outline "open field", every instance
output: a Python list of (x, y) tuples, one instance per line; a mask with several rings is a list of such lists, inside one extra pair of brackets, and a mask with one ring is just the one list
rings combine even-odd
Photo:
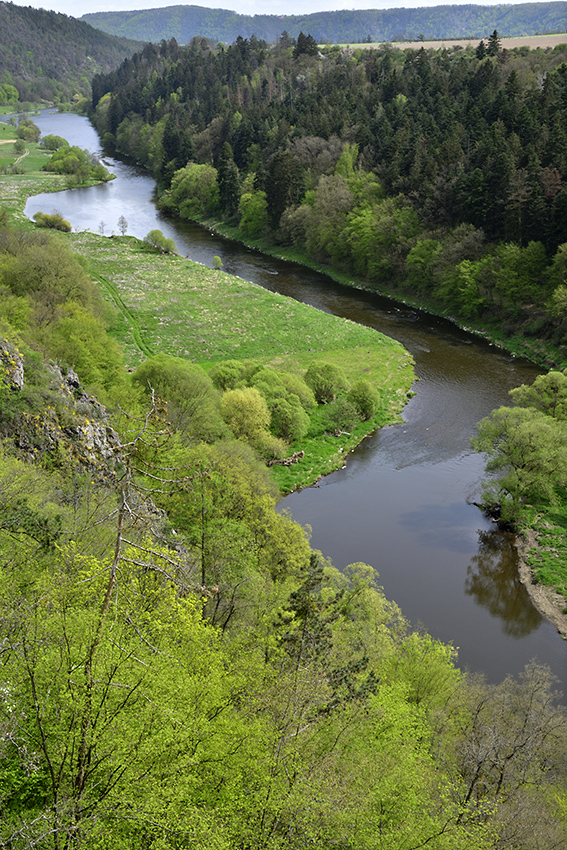
[(313, 360), (322, 360), (336, 364), (344, 370), (351, 384), (362, 378), (369, 380), (380, 392), (381, 406), (375, 417), (338, 436), (326, 434), (323, 422), (314, 422), (314, 429), (300, 444), (290, 446), (290, 452), (305, 450), (305, 460), (291, 467), (274, 467), (273, 472), (283, 492), (311, 484), (321, 476), (344, 465), (346, 455), (370, 432), (397, 419), (407, 399), (413, 378), (413, 360), (400, 344), (376, 331), (330, 315), (280, 295), (269, 292), (254, 284), (175, 255), (161, 255), (145, 248), (142, 243), (131, 237), (102, 237), (91, 233), (69, 234), (75, 250), (88, 259), (90, 272), (117, 311), (112, 333), (124, 347), (127, 365), (134, 366), (153, 354), (164, 353), (188, 359), (206, 366), (226, 359), (250, 359), (302, 375)]
[[(376, 428), (397, 420), (407, 398), (414, 377), (412, 357), (399, 343), (373, 330), (333, 316), (264, 289), (256, 285), (176, 255), (162, 255), (132, 237), (106, 237), (84, 232), (56, 236), (70, 241), (75, 251), (86, 258), (91, 274), (114, 309), (112, 332), (123, 347), (126, 366), (132, 368), (153, 354), (167, 353), (209, 366), (226, 359), (251, 359), (303, 375), (312, 360), (320, 359), (342, 366), (351, 384), (363, 377), (379, 388), (382, 403), (375, 417), (336, 437), (323, 433), (324, 426), (317, 428), (300, 445), (289, 450), (305, 449), (305, 462), (291, 468), (275, 467), (274, 474), (282, 491), (305, 486), (344, 464), (345, 455)], [(64, 188), (66, 179), (40, 170), (48, 154), (35, 144), (28, 144), (30, 153), (22, 163), (24, 174), (0, 174), (0, 203), (14, 223), (33, 228), (23, 213), (26, 200), (31, 194)], [(14, 129), (6, 126), (0, 136), (9, 140)]]
[[(507, 38), (501, 38), (501, 44), (504, 49), (511, 49), (525, 47), (532, 49), (551, 49), (560, 44), (567, 43), (567, 33)], [(477, 46), (480, 39), (442, 39), (444, 40), (400, 42), (391, 42), (392, 47), (399, 49), (417, 49), (424, 48), (440, 49), (459, 46), (464, 48), (468, 46)], [(349, 46), (367, 49), (384, 47), (384, 43), (366, 43)], [(484, 38), (488, 38), (488, 32)]]

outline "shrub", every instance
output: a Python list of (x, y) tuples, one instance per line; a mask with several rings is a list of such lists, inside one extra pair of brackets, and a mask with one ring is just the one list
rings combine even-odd
[(168, 403), (167, 414), (168, 420), (187, 437), (212, 442), (228, 435), (228, 429), (220, 414), (220, 394), (214, 387), (210, 377), (203, 368), (184, 359), (163, 354), (159, 354), (147, 360), (138, 367), (132, 378), (133, 382), (143, 388), (146, 393), (150, 393), (150, 387)]
[(356, 382), (348, 393), (348, 399), (354, 406), (362, 419), (367, 420), (373, 417), (380, 407), (380, 397), (378, 392), (368, 380), (363, 379)]
[(17, 130), (17, 137), (28, 142), (38, 142), (41, 132), (38, 126), (29, 118), (22, 118), (19, 122)]
[(64, 232), (71, 232), (71, 224), (58, 213), (48, 214), (41, 212), (36, 212), (33, 217), (39, 227), (49, 228)]
[(58, 150), (65, 145), (68, 145), (68, 143), (65, 139), (61, 137), (56, 135), (51, 134), (42, 138), (40, 144), (43, 147), (47, 150), (52, 151)]
[(314, 394), (312, 390), (299, 375), (288, 372), (280, 372), (280, 377), (286, 389), (288, 394), (294, 393), (299, 399), (304, 409), (308, 412), (316, 406), (316, 402)]
[(261, 434), (267, 430), (270, 424), (270, 413), (266, 401), (255, 387), (244, 387), (238, 389), (228, 390), (224, 393), (221, 403), (221, 415), (231, 429), (235, 437), (252, 443), (259, 438)]
[(347, 431), (355, 427), (360, 422), (361, 417), (355, 405), (345, 396), (340, 396), (329, 405), (325, 412), (325, 421), (328, 428), (341, 431)]
[(309, 429), (310, 421), (309, 417), (303, 408), (298, 397), (292, 393), (288, 398), (278, 398), (271, 408), (271, 430), (277, 436), (289, 442), (298, 441), (305, 437)]
[(305, 375), (305, 382), (310, 387), (318, 404), (332, 402), (340, 390), (344, 390), (348, 388), (348, 382), (345, 374), (341, 368), (333, 364), (320, 361), (314, 361), (310, 365)]
[(144, 243), (151, 248), (161, 253), (174, 253), (176, 250), (175, 241), (164, 236), (160, 229), (154, 229), (147, 234), (144, 238)]
[(250, 384), (258, 389), (270, 406), (277, 399), (287, 397), (287, 391), (281, 379), (281, 374), (277, 371), (269, 367), (265, 367), (258, 370), (250, 379)]
[(240, 384), (245, 384), (257, 368), (251, 361), (228, 360), (217, 364), (210, 370), (210, 376), (214, 386), (223, 391), (236, 388)]

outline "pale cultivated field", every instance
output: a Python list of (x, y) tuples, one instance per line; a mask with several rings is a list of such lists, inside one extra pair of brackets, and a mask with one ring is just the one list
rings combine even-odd
[[(514, 38), (501, 38), (501, 46), (506, 49), (511, 49), (526, 46), (532, 49), (538, 48), (552, 48), (559, 44), (567, 43), (567, 33), (546, 35), (520, 37)], [(392, 46), (398, 49), (408, 49), (406, 48), (418, 49), (422, 47), (439, 49), (456, 46), (465, 47), (471, 45), (476, 47), (480, 39), (447, 39), (445, 40), (401, 42), (392, 42)], [(369, 44), (357, 45), (366, 48), (378, 48), (383, 46), (383, 42), (382, 43)], [(489, 32), (485, 38), (488, 38)]]

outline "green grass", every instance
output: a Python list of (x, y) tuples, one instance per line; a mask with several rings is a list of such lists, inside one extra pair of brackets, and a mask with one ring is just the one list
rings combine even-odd
[(530, 552), (526, 561), (531, 570), (535, 581), (554, 588), (567, 599), (567, 502), (565, 499), (560, 505), (546, 508), (541, 507), (528, 509), (524, 518), (524, 526), (530, 528), (535, 532), (537, 544)]
[(35, 143), (25, 142), (26, 155), (20, 159), (22, 155), (14, 150), (13, 144), (16, 140), (16, 130), (12, 125), (0, 123), (0, 167), (14, 165), (19, 158), (18, 168), (23, 173), (17, 174), (12, 173), (4, 174), (0, 173), (0, 203), (14, 223), (25, 228), (33, 226), (24, 214), (24, 207), (29, 196), (45, 192), (55, 192), (66, 188), (66, 179), (62, 176), (41, 171), (42, 167), (51, 155)]
[(281, 490), (287, 492), (312, 483), (322, 476), (344, 465), (346, 455), (367, 435), (382, 425), (396, 421), (406, 401), (413, 378), (413, 360), (400, 344), (374, 330), (327, 314), (224, 273), (175, 255), (161, 255), (150, 251), (139, 241), (131, 237), (104, 238), (90, 232), (69, 235), (76, 250), (88, 259), (90, 271), (117, 312), (112, 331), (124, 348), (127, 365), (133, 367), (152, 354), (164, 353), (189, 359), (206, 367), (227, 359), (250, 359), (303, 375), (311, 361), (321, 359), (341, 366), (351, 383), (364, 377), (380, 389), (382, 404), (379, 414), (371, 420), (360, 424), (350, 433), (336, 437), (324, 433), (324, 408), (312, 418), (312, 429), (307, 438), (289, 448), (289, 452), (304, 450), (305, 456), (301, 463), (288, 467), (273, 467), (273, 474)]
[[(57, 235), (70, 241), (74, 249), (88, 260), (89, 270), (113, 310), (111, 332), (123, 347), (126, 367), (133, 368), (152, 354), (166, 353), (208, 366), (226, 359), (251, 359), (303, 375), (312, 360), (321, 359), (341, 366), (351, 383), (364, 377), (380, 389), (382, 405), (377, 417), (338, 437), (324, 433), (324, 408), (312, 416), (311, 433), (300, 444), (291, 446), (289, 451), (304, 450), (304, 461), (289, 468), (272, 467), (280, 489), (285, 492), (313, 483), (317, 478), (344, 465), (346, 455), (370, 432), (397, 419), (407, 399), (413, 378), (413, 360), (400, 344), (372, 329), (330, 315), (240, 279), (176, 255), (157, 254), (132, 237), (105, 237), (87, 232)], [(40, 171), (47, 155), (36, 145), (25, 145), (31, 152), (22, 162), (23, 175), (0, 175), (0, 202), (16, 223), (33, 228), (22, 212), (29, 195), (66, 188), (65, 178)]]
[[(399, 344), (371, 329), (334, 317), (235, 277), (175, 255), (160, 255), (145, 248), (141, 242), (131, 237), (103, 238), (89, 232), (68, 235), (76, 251), (87, 257), (91, 271), (122, 315), (115, 329), (118, 339), (125, 347), (129, 364), (134, 366), (148, 354), (162, 352), (204, 363), (228, 359), (266, 359), (301, 352), (306, 363), (329, 350), (353, 350), (357, 347), (379, 345), (394, 356), (409, 362), (409, 356)], [(354, 359), (360, 364), (360, 358), (356, 353)], [(345, 362), (352, 356), (344, 354)]]

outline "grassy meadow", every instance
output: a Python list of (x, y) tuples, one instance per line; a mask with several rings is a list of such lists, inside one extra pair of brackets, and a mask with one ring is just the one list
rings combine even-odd
[[(397, 421), (409, 394), (414, 375), (412, 358), (399, 343), (371, 329), (329, 315), (248, 282), (174, 254), (164, 255), (152, 250), (133, 237), (107, 237), (85, 232), (55, 235), (70, 242), (76, 252), (86, 258), (91, 276), (97, 281), (109, 306), (110, 331), (123, 348), (126, 368), (133, 369), (153, 354), (164, 353), (190, 360), (207, 368), (222, 360), (250, 360), (303, 375), (313, 360), (323, 360), (341, 366), (351, 384), (364, 377), (379, 390), (381, 405), (375, 416), (338, 437), (326, 432), (324, 406), (311, 415), (311, 429), (300, 445), (291, 445), (289, 452), (304, 450), (304, 460), (290, 467), (276, 466), (271, 469), (283, 493), (305, 486), (345, 464), (345, 455), (377, 427)], [(15, 224), (28, 228), (35, 227), (22, 212), (29, 195), (66, 188), (66, 178), (40, 170), (49, 155), (36, 144), (26, 143), (26, 154), (18, 164), (18, 173), (0, 174), (0, 203)], [(15, 127), (0, 123), (0, 155), (4, 156), (3, 164), (9, 168), (20, 155), (14, 149)]]
[[(66, 178), (57, 174), (41, 171), (42, 167), (52, 154), (42, 149), (38, 144), (26, 142), (23, 154), (13, 148), (16, 141), (16, 128), (9, 124), (0, 121), (0, 202), (15, 224), (27, 226), (28, 221), (23, 212), (27, 198), (32, 195), (47, 192), (54, 192), (66, 188)], [(15, 171), (4, 171), (13, 167)]]
[(114, 309), (111, 331), (123, 347), (127, 364), (131, 369), (150, 356), (160, 353), (186, 358), (206, 367), (223, 360), (250, 360), (303, 375), (312, 360), (323, 360), (342, 367), (351, 384), (362, 377), (368, 380), (380, 391), (381, 406), (375, 417), (337, 437), (325, 432), (323, 409), (313, 414), (310, 432), (300, 445), (290, 445), (290, 452), (304, 450), (305, 458), (291, 467), (276, 466), (272, 468), (280, 489), (285, 492), (310, 484), (323, 475), (343, 466), (345, 455), (377, 427), (396, 421), (408, 397), (413, 377), (413, 360), (400, 344), (376, 331), (327, 314), (243, 280), (176, 255), (164, 255), (150, 250), (133, 237), (106, 237), (84, 232), (69, 235), (75, 250), (87, 259), (91, 274)]

